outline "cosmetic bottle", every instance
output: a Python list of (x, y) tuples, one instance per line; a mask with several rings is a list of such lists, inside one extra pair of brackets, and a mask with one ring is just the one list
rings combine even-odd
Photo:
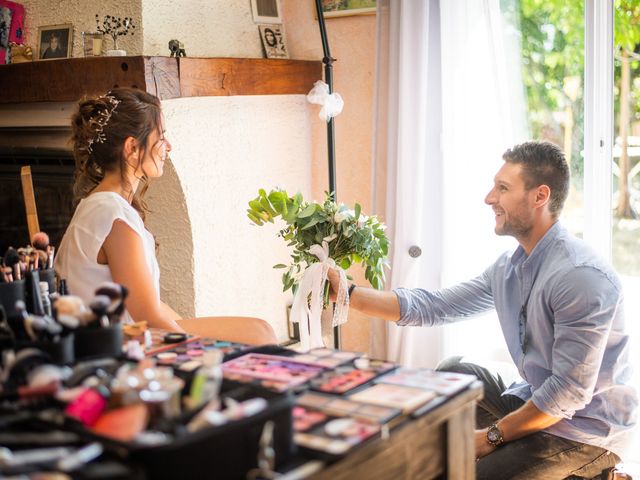
[(204, 353), (202, 360), (203, 365), (196, 372), (192, 381), (189, 397), (188, 407), (194, 409), (204, 404), (217, 400), (222, 379), (221, 363), (223, 358), (223, 353), (219, 350), (211, 350)]
[(80, 421), (85, 425), (90, 426), (94, 425), (104, 410), (111, 393), (108, 386), (112, 378), (102, 370), (96, 372), (98, 383), (83, 390), (65, 409), (65, 413), (69, 416), (73, 417)]
[(46, 316), (52, 316), (52, 306), (51, 301), (49, 295), (49, 286), (48, 282), (44, 281), (40, 281), (39, 284), (42, 300), (43, 311)]

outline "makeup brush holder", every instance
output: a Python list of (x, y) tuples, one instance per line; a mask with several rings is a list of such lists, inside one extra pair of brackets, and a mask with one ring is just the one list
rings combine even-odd
[(296, 451), (293, 441), (293, 429), (292, 410), (295, 400), (292, 395), (272, 392), (257, 387), (239, 384), (225, 380), (222, 385), (221, 398), (227, 397), (240, 402), (250, 398), (263, 397), (267, 402), (267, 407), (262, 411), (254, 415), (217, 426), (209, 426), (190, 433), (183, 428), (176, 428), (176, 435), (169, 444), (154, 446), (130, 446), (130, 457), (132, 461), (141, 465), (147, 477), (156, 480), (166, 480), (178, 478), (182, 480), (199, 480), (202, 476), (202, 472), (211, 472), (212, 477), (228, 479), (245, 479), (249, 470), (256, 467), (260, 440), (265, 424), (270, 421), (274, 424), (272, 445), (274, 450), (276, 467), (286, 463)]
[(16, 310), (15, 305), (17, 301), (26, 301), (25, 294), (26, 283), (24, 279), (23, 280), (19, 280), (8, 283), (0, 283), (0, 301), (6, 313), (7, 317), (10, 321), (20, 317), (19, 316)]
[(57, 284), (56, 277), (54, 269), (50, 269), (40, 270), (39, 273), (39, 278), (41, 282), (46, 281), (49, 286), (49, 294), (59, 291), (57, 289)]
[(32, 343), (28, 346), (36, 348), (46, 353), (50, 356), (53, 363), (59, 365), (69, 365), (75, 362), (74, 333), (69, 333), (59, 337), (54, 341), (38, 341)]
[(116, 324), (105, 327), (93, 326), (78, 328), (75, 332), (74, 348), (76, 359), (80, 359), (108, 357), (120, 358), (123, 354), (123, 333), (121, 324)]

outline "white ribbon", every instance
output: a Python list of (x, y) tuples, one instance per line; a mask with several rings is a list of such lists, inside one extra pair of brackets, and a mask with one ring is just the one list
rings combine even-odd
[(319, 113), (319, 117), (324, 121), (328, 121), (342, 112), (344, 104), (342, 97), (337, 93), (329, 93), (329, 86), (324, 82), (320, 80), (315, 82), (314, 86), (307, 96), (307, 100), (311, 103), (321, 105), (323, 105)]
[[(323, 291), (329, 267), (335, 267), (335, 261), (329, 257), (329, 247), (327, 242), (323, 241), (322, 246), (317, 244), (311, 246), (308, 251), (320, 260), (308, 266), (304, 273), (294, 297), (291, 312), (291, 321), (299, 323), (301, 349), (305, 351), (315, 348), (324, 347), (321, 325), (321, 315), (323, 304)], [(338, 268), (340, 276), (339, 286), (333, 318), (332, 325), (336, 326), (345, 323), (347, 319), (349, 301), (347, 291), (347, 282), (345, 273), (342, 269)]]

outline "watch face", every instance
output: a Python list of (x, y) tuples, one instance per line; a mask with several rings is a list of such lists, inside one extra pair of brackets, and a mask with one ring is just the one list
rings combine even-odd
[(494, 429), (489, 429), (487, 433), (487, 437), (490, 442), (498, 442), (500, 438), (500, 433)]

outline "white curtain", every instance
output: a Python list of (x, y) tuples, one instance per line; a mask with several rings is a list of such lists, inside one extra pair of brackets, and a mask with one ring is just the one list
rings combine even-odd
[[(419, 287), (434, 289), (461, 281), (481, 273), (499, 253), (513, 245), (493, 235), (493, 214), (483, 201), (506, 148), (525, 139), (524, 104), (516, 31), (506, 26), (500, 13), (499, 0), (382, 0), (378, 4), (374, 186), (374, 206), (387, 222), (392, 243), (390, 287)], [(387, 322), (373, 321), (371, 353), (411, 366), (433, 366), (444, 356), (456, 353), (483, 353), (484, 339), (491, 344), (494, 358), (502, 352), (502, 340), (495, 320), (485, 318), (463, 326), (435, 328), (401, 328)], [(414, 245), (423, 251), (417, 259), (409, 256), (409, 248)]]

